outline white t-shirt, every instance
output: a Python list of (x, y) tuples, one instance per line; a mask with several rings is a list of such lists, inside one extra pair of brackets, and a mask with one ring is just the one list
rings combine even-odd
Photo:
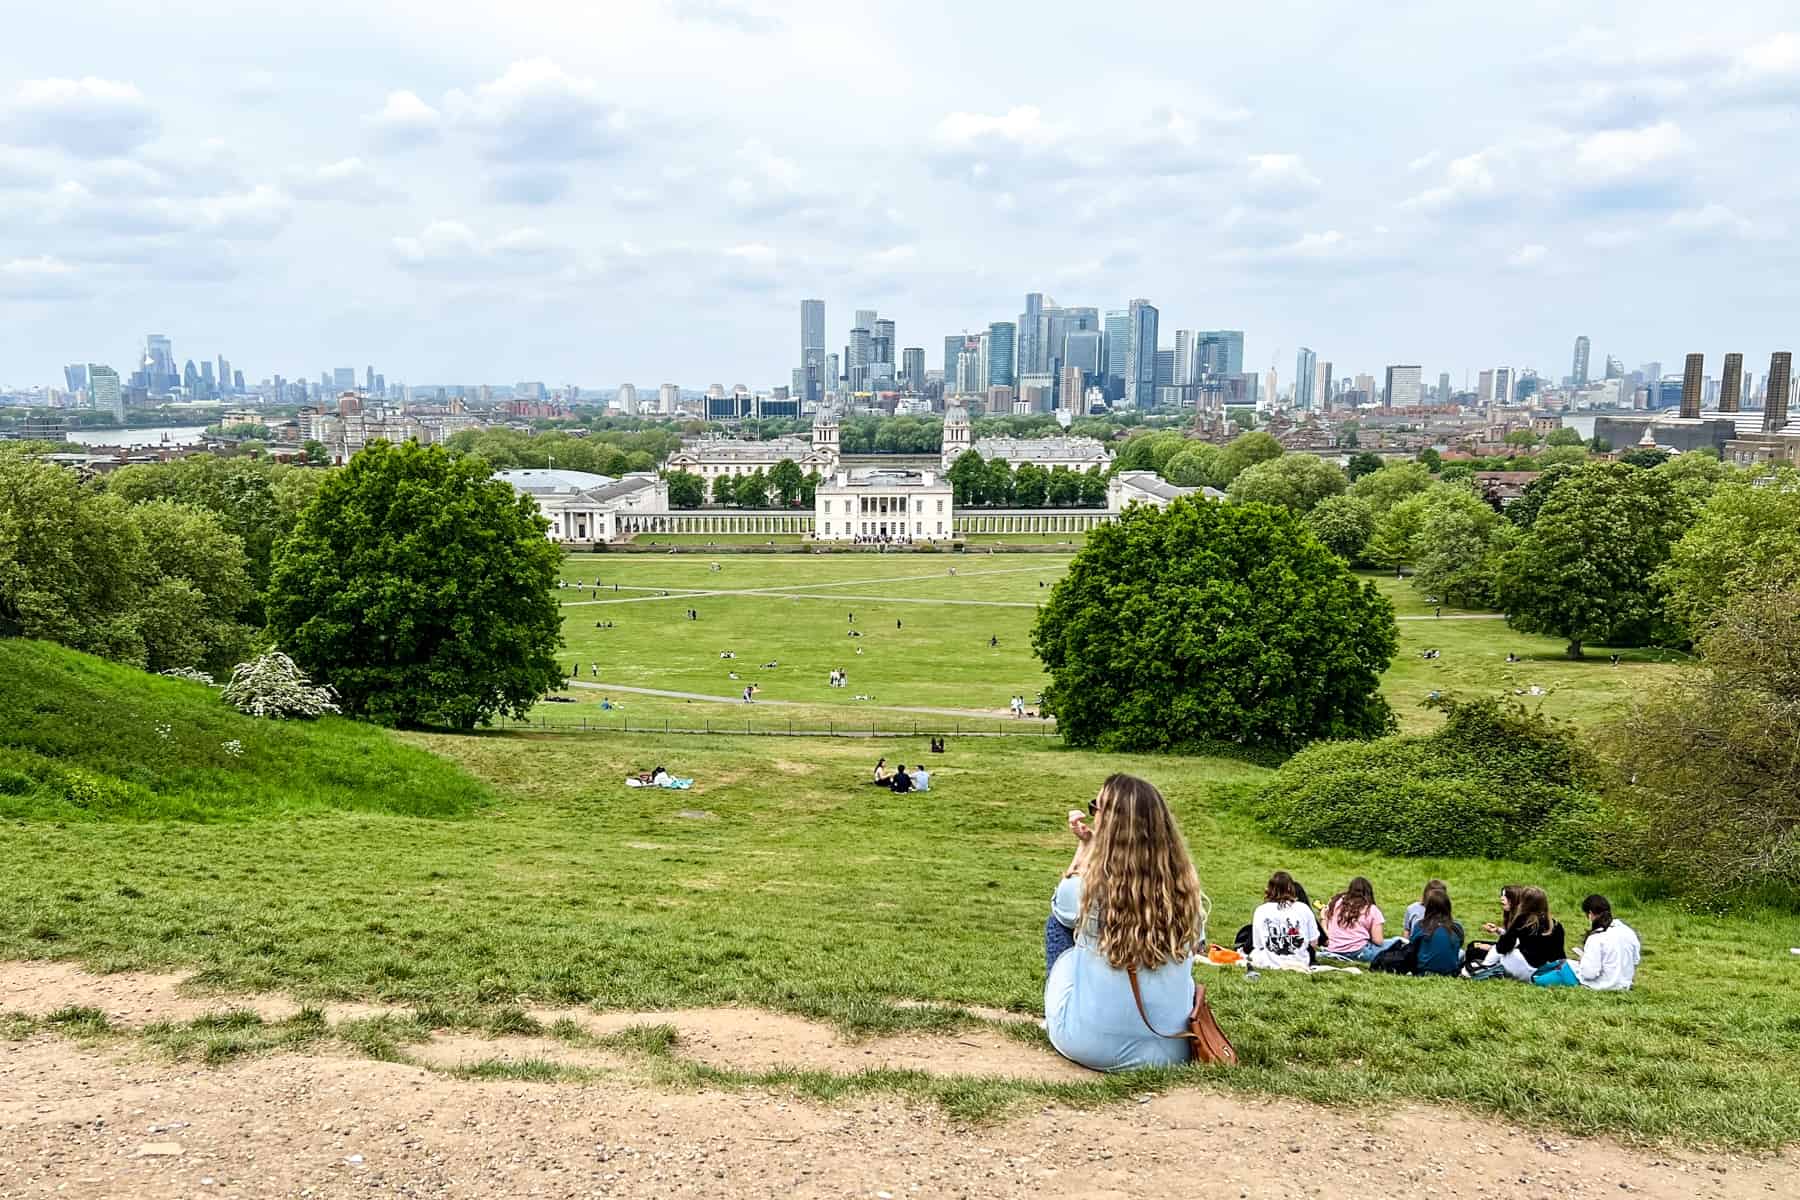
[(1615, 918), (1608, 929), (1591, 935), (1586, 939), (1579, 957), (1571, 963), (1582, 986), (1595, 990), (1630, 990), (1633, 984), (1636, 969), (1641, 957), (1641, 945), (1638, 937), (1630, 927)]
[(1265, 902), (1254, 911), (1251, 924), (1254, 950), (1265, 951), (1275, 955), (1307, 960), (1307, 947), (1319, 939), (1320, 930), (1313, 912), (1308, 906), (1297, 901), (1281, 902)]

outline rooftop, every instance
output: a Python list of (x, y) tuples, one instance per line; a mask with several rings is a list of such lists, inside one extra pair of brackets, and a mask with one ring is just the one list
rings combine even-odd
[(1010, 460), (1069, 459), (1102, 463), (1108, 460), (1108, 453), (1098, 440), (1087, 437), (1065, 437), (1054, 436), (1038, 438), (985, 437), (976, 440), (974, 448), (985, 459), (1002, 458)]
[(605, 486), (614, 482), (612, 477), (586, 472), (552, 469), (513, 469), (496, 472), (493, 477), (512, 486), (516, 490), (534, 495), (572, 493)]

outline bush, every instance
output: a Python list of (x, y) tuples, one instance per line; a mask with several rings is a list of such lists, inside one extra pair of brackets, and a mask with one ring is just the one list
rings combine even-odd
[(340, 711), (330, 687), (312, 685), (291, 657), (277, 651), (271, 651), (235, 667), (223, 693), (224, 701), (245, 715), (277, 719), (296, 718), (312, 719)]
[(1608, 819), (1600, 804), (1598, 763), (1569, 730), (1505, 698), (1439, 702), (1449, 717), (1442, 728), (1430, 734), (1393, 736), (1369, 743), (1331, 743), (1311, 747), (1290, 759), (1263, 790), (1256, 804), (1256, 815), (1284, 839), (1299, 847), (1332, 847), (1410, 856), (1537, 858), (1573, 868), (1596, 866), (1603, 856)]

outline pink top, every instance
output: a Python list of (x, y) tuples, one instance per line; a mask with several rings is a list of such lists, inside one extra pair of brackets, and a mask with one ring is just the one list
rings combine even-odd
[(1384, 917), (1378, 906), (1370, 905), (1352, 925), (1341, 925), (1329, 911), (1322, 923), (1325, 935), (1325, 949), (1332, 953), (1343, 955), (1353, 954), (1373, 942), (1375, 926), (1384, 924)]

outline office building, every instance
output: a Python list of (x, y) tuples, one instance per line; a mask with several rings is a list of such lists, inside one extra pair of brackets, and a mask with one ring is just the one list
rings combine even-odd
[(873, 373), (877, 375), (892, 375), (895, 361), (895, 321), (878, 318), (872, 327), (871, 350), (872, 355)]
[(864, 392), (868, 391), (871, 375), (873, 334), (871, 321), (868, 327), (860, 325), (850, 330), (850, 338), (846, 351), (848, 386), (850, 393)]
[(1017, 377), (1015, 369), (1016, 337), (1017, 327), (1013, 322), (991, 322), (987, 334), (987, 386), (1014, 386)]
[(1099, 329), (1082, 329), (1069, 332), (1064, 341), (1063, 364), (1065, 370), (1071, 367), (1080, 369), (1088, 381), (1100, 379), (1104, 370), (1104, 335)]
[(1438, 384), (1437, 404), (1447, 404), (1453, 394), (1449, 372), (1440, 372)]
[(1173, 385), (1185, 387), (1193, 381), (1196, 374), (1195, 367), (1195, 341), (1191, 330), (1180, 329), (1175, 332), (1173, 354), (1173, 369), (1171, 381)]
[(1416, 406), (1422, 403), (1422, 367), (1418, 365), (1390, 365), (1386, 368), (1384, 402), (1387, 408)]
[(1025, 298), (1025, 309), (1018, 319), (1016, 338), (1016, 370), (1018, 374), (1034, 373), (1043, 370), (1044, 347), (1042, 343), (1045, 333), (1043, 318), (1044, 300), (1042, 293), (1028, 293)]
[(987, 391), (982, 371), (979, 339), (969, 338), (965, 340), (965, 348), (958, 354), (956, 370), (956, 392), (960, 395), (983, 395)]
[(1063, 367), (1060, 374), (1057, 407), (1069, 410), (1078, 414), (1082, 412), (1086, 375), (1085, 371), (1079, 366), (1068, 365)]
[(1317, 375), (1318, 383), (1314, 406), (1315, 411), (1327, 411), (1332, 407), (1333, 389), (1333, 364), (1329, 359), (1319, 364)]
[(1317, 359), (1314, 350), (1301, 346), (1296, 353), (1296, 374), (1294, 383), (1292, 406), (1297, 409), (1305, 409), (1311, 406), (1316, 386)]
[(1744, 377), (1742, 366), (1743, 358), (1742, 353), (1732, 352), (1726, 354), (1724, 361), (1724, 372), (1722, 380), (1719, 401), (1719, 412), (1734, 413), (1739, 412), (1742, 404)]
[(1679, 415), (1683, 418), (1697, 419), (1700, 414), (1703, 397), (1704, 354), (1700, 353), (1688, 353), (1685, 358), (1679, 405)]
[(1589, 381), (1590, 340), (1585, 334), (1575, 338), (1571, 376), (1571, 382), (1574, 387), (1584, 387)]
[(622, 414), (629, 417), (638, 415), (638, 401), (635, 386), (630, 383), (623, 383), (618, 387), (615, 397), (615, 403)]
[(1126, 377), (1124, 403), (1127, 409), (1148, 409), (1154, 405), (1159, 312), (1154, 306), (1146, 299), (1133, 299), (1128, 306), (1129, 324), (1128, 373)]
[(954, 391), (958, 376), (958, 367), (960, 356), (967, 347), (968, 337), (966, 333), (949, 335), (944, 338), (944, 378)]
[(1202, 375), (1239, 375), (1243, 373), (1243, 355), (1244, 333), (1240, 330), (1197, 331), (1195, 338), (1195, 382)]
[(1776, 432), (1785, 428), (1788, 422), (1791, 382), (1791, 352), (1782, 351), (1772, 355), (1764, 393), (1764, 416), (1762, 428), (1764, 432)]
[(97, 411), (108, 412), (118, 421), (123, 422), (126, 416), (123, 400), (123, 393), (119, 374), (109, 366), (89, 363), (84, 369), (92, 406)]
[(1124, 393), (1131, 343), (1131, 313), (1127, 310), (1109, 310), (1104, 318), (1106, 392), (1109, 402), (1117, 402)]
[(801, 301), (801, 340), (799, 398), (808, 403), (816, 404), (822, 397), (824, 391), (836, 383), (824, 379), (826, 351), (826, 317), (824, 301), (816, 299), (807, 299)]
[(1154, 377), (1154, 386), (1158, 389), (1175, 386), (1176, 353), (1173, 349), (1159, 350), (1155, 354)]
[(75, 393), (89, 390), (89, 366), (85, 364), (70, 364), (64, 367), (66, 385), (71, 393)]
[(1513, 402), (1516, 383), (1515, 369), (1508, 367), (1497, 367), (1493, 374), (1493, 402), (1498, 405), (1508, 405)]
[(672, 415), (678, 410), (680, 401), (678, 384), (666, 383), (659, 387), (658, 404), (658, 412), (663, 415)]
[(918, 393), (924, 390), (926, 370), (925, 365), (925, 350), (920, 347), (906, 347), (901, 352), (901, 372), (900, 381), (903, 390), (914, 393)]

